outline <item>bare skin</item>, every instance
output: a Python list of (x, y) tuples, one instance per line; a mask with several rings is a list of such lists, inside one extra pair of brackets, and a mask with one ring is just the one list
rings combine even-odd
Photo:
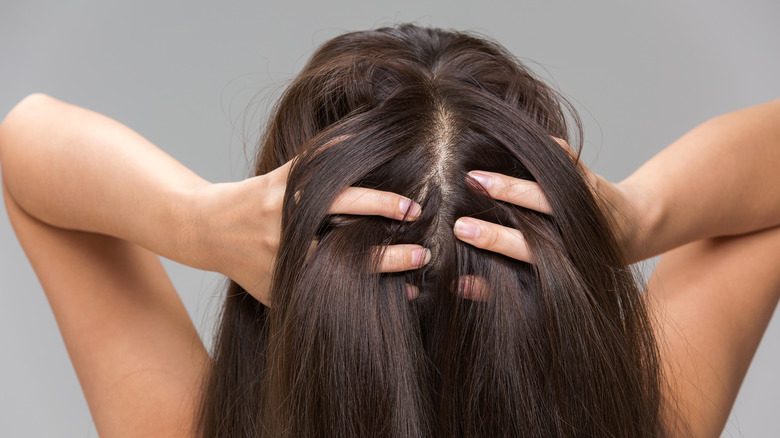
[[(0, 125), (0, 153), (6, 209), (16, 233), (46, 293), (101, 437), (189, 436), (204, 373), (210, 359), (188, 315), (161, 264), (157, 254), (196, 268), (219, 272), (237, 281), (261, 302), (270, 306), (265, 279), (271, 271), (279, 240), (281, 205), (289, 163), (271, 173), (235, 183), (209, 184), (130, 129), (106, 117), (42, 95), (32, 95), (18, 104)], [(419, 205), (393, 193), (354, 188), (342, 192), (330, 209), (331, 213), (378, 215), (401, 220), (408, 209), (411, 220), (420, 213)], [(380, 264), (382, 273), (416, 269), (429, 261), (429, 251), (417, 245), (387, 246)]]
[[(616, 225), (615, 231), (632, 262), (663, 254), (646, 287), (662, 352), (663, 370), (669, 384), (665, 396), (672, 408), (680, 408), (679, 417), (669, 414), (665, 421), (673, 428), (684, 422), (694, 437), (716, 437), (720, 435), (750, 363), (780, 297), (780, 127), (780, 99), (765, 104), (717, 117), (692, 130), (642, 166), (624, 181), (614, 185), (580, 165), (593, 190), (604, 202)], [(519, 231), (471, 218), (461, 218), (456, 223), (454, 233), (465, 242), (531, 263), (533, 258)], [(499, 174), (477, 171), (470, 174), (495, 198), (549, 214), (553, 213), (538, 185)]]
[[(213, 184), (206, 182), (134, 132), (113, 120), (38, 94), (23, 100), (0, 125), (0, 160), (7, 213), (50, 301), (100, 436), (189, 436), (199, 391), (209, 357), (156, 255), (162, 255), (193, 267), (220, 272), (237, 281), (260, 301), (270, 305), (265, 282), (278, 244), (281, 201), (289, 165), (262, 176), (235, 183)], [(773, 312), (780, 293), (780, 223), (780, 100), (713, 119), (682, 137), (619, 184), (610, 183), (581, 166), (596, 193), (604, 199), (617, 224), (616, 233), (633, 261), (664, 253), (648, 287), (663, 353), (664, 369), (670, 381), (667, 397), (676, 401), (694, 436), (717, 436), (722, 429), (753, 354)], [(459, 220), (454, 233), (468, 243), (526, 261), (533, 261), (520, 232), (471, 218)], [(331, 213), (370, 214), (400, 219), (408, 207), (413, 218), (420, 207), (393, 193), (348, 189), (333, 204)], [(480, 171), (472, 176), (488, 176), (489, 182), (480, 181), (494, 197), (553, 215), (537, 185)], [(411, 270), (424, 264), (430, 255), (417, 245), (389, 246), (381, 265), (381, 271)], [(469, 238), (465, 232), (469, 223), (476, 226)]]

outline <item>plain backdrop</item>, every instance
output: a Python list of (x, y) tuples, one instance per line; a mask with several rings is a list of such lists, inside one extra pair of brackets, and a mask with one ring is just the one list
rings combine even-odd
[[(573, 101), (585, 121), (585, 163), (611, 180), (620, 180), (684, 132), (715, 115), (780, 97), (780, 3), (773, 0), (620, 2), (616, 1), (482, 1), (478, 2), (401, 0), (372, 3), (368, 1), (115, 1), (3, 1), (0, 5), (0, 115), (29, 93), (42, 92), (105, 114), (127, 124), (205, 178), (214, 182), (239, 180), (247, 175), (246, 158), (274, 99), (319, 43), (342, 32), (404, 22), (476, 31), (500, 41)], [(96, 433), (84, 399), (43, 292), (14, 235), (5, 213), (0, 217), (0, 437), (95, 437)], [(775, 317), (754, 360), (723, 436), (780, 437), (780, 378), (780, 325)], [(205, 273), (166, 261), (166, 267), (204, 338), (208, 344), (223, 282), (217, 274)]]

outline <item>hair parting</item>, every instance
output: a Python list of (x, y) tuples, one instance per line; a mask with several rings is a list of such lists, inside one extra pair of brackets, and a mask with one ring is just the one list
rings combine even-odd
[[(498, 44), (463, 33), (406, 25), (338, 36), (320, 47), (276, 105), (257, 158), (256, 174), (266, 173), (294, 158), (283, 208), (281, 243), (271, 288), (272, 309), (252, 300), (234, 282), (229, 288), (215, 347), (213, 369), (204, 389), (199, 434), (205, 437), (270, 437), (349, 436), (396, 437), (599, 436), (630, 437), (664, 436), (659, 415), (661, 403), (659, 357), (644, 299), (597, 202), (571, 156), (552, 138), (569, 139), (568, 113), (579, 131), (579, 120), (567, 103)], [(373, 216), (332, 216), (327, 213), (336, 196), (351, 185), (394, 192), (419, 202), (423, 212), (415, 221), (399, 221)], [(521, 230), (535, 259), (533, 265), (470, 246), (456, 239), (452, 231), (456, 218), (470, 216)], [(488, 170), (540, 183), (554, 214), (547, 215), (495, 200), (469, 182), (468, 171)], [(375, 247), (401, 243), (420, 244), (432, 250), (432, 261), (419, 270), (378, 275)], [(484, 299), (470, 300), (462, 295), (464, 281), (481, 290)], [(408, 284), (420, 291), (416, 299), (408, 300)]]

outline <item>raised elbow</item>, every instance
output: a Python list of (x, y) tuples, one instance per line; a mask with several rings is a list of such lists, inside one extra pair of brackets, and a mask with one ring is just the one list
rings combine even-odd
[(17, 103), (9, 112), (0, 123), (0, 164), (3, 159), (3, 152), (8, 148), (10, 144), (14, 143), (19, 134), (23, 133), (26, 122), (35, 118), (35, 114), (42, 109), (56, 101), (57, 100), (43, 93), (34, 93), (27, 96)]

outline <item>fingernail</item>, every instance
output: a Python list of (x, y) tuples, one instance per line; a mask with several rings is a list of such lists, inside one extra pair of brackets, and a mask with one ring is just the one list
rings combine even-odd
[(490, 297), (484, 279), (469, 275), (467, 276), (460, 277), (458, 287), (458, 295), (463, 298), (473, 300), (485, 301)]
[(408, 284), (406, 284), (406, 288), (407, 298), (408, 300), (412, 300), (418, 297), (419, 295), (419, 289), (415, 286)]
[(459, 295), (464, 298), (469, 298), (469, 299), (475, 295), (474, 290), (474, 281), (469, 277), (460, 277), (457, 291)]
[(412, 255), (412, 261), (413, 265), (417, 267), (421, 267), (425, 265), (430, 261), (431, 255), (430, 250), (426, 249), (414, 249)]
[(421, 207), (416, 203), (407, 198), (402, 198), (399, 203), (400, 210), (402, 214), (406, 214), (407, 218), (411, 218), (413, 219), (419, 217), (421, 213)]
[(468, 175), (479, 183), (483, 188), (488, 189), (492, 186), (492, 178), (488, 175), (481, 173), (477, 171), (471, 171)]
[(474, 222), (465, 218), (461, 218), (456, 221), (454, 228), (454, 231), (457, 237), (464, 239), (471, 240), (476, 238), (479, 233), (479, 229), (478, 225)]

